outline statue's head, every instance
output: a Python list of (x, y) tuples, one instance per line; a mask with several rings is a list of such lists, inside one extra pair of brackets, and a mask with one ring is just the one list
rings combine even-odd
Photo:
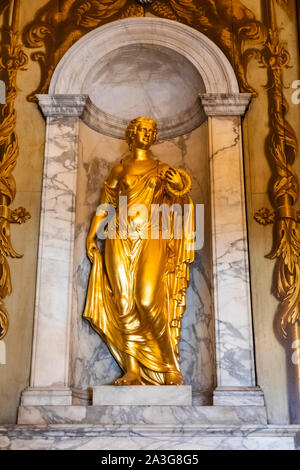
[(125, 137), (128, 144), (130, 151), (133, 147), (145, 149), (149, 149), (151, 145), (155, 142), (158, 130), (157, 125), (155, 121), (149, 118), (145, 117), (139, 117), (130, 121), (125, 133)]

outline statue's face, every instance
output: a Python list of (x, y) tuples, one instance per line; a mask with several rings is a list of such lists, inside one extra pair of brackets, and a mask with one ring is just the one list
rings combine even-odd
[(136, 148), (148, 149), (151, 146), (155, 139), (155, 129), (151, 123), (152, 122), (142, 121), (138, 124), (135, 135), (135, 144)]

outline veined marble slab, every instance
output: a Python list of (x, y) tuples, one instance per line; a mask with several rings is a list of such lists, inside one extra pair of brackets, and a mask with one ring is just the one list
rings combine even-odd
[(122, 386), (116, 386), (104, 385), (102, 386), (93, 387), (93, 405), (112, 406), (126, 406), (130, 405), (137, 406), (146, 406), (150, 405), (169, 406), (191, 406), (192, 404), (192, 387), (188, 385), (178, 386)]
[(244, 425), (240, 426), (200, 425), (156, 425), (152, 426), (146, 425), (133, 426), (129, 425), (111, 426), (69, 425), (33, 426), (14, 426), (10, 425), (0, 427), (0, 450), (58, 449), (65, 450), (71, 449), (92, 450), (146, 450), (150, 449), (165, 450), (178, 449), (183, 450), (297, 450), (297, 436), (300, 432), (300, 426), (290, 426)]
[(19, 407), (18, 418), (18, 424), (36, 425), (59, 424), (86, 424), (119, 425), (123, 424), (134, 425), (187, 425), (191, 424), (198, 425), (237, 425), (248, 424), (267, 425), (267, 419), (265, 407), (251, 406), (236, 407), (208, 406), (76, 406), (23, 406)]

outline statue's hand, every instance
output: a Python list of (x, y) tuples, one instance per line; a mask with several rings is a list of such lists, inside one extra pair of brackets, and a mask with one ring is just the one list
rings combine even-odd
[(86, 244), (87, 254), (91, 262), (95, 261), (94, 260), (94, 254), (98, 249), (96, 242), (95, 243), (94, 239), (90, 239), (88, 236)]
[(165, 176), (166, 180), (176, 189), (181, 190), (183, 189), (183, 185), (181, 176), (179, 172), (174, 168), (171, 168), (171, 167), (166, 171)]

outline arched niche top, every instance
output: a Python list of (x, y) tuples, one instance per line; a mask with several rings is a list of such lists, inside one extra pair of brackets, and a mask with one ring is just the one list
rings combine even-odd
[[(48, 93), (53, 96), (89, 96), (88, 108), (81, 118), (96, 131), (118, 138), (124, 138), (124, 131), (129, 120), (138, 115), (147, 115), (158, 122), (160, 140), (170, 139), (190, 132), (202, 124), (207, 117), (198, 95), (239, 95), (239, 86), (231, 64), (221, 50), (203, 34), (190, 27), (171, 20), (156, 18), (130, 18), (112, 22), (98, 28), (87, 34), (73, 45), (62, 58), (53, 75)], [(170, 67), (165, 67), (165, 71), (157, 69), (155, 93), (148, 89), (144, 89), (145, 104), (149, 96), (150, 103), (143, 113), (139, 111), (134, 115), (133, 108), (125, 117), (123, 104), (120, 99), (121, 92), (114, 94), (109, 91), (115, 86), (114, 73), (109, 67), (115, 66), (116, 74), (120, 79), (120, 87), (124, 86), (125, 80), (130, 87), (130, 72), (121, 69), (127, 66), (123, 51), (129, 54), (128, 67), (135, 59), (133, 51), (136, 46), (137, 53), (143, 51), (145, 56), (144, 72), (151, 71), (151, 58), (158, 57), (157, 61), (153, 60), (153, 69), (159, 61), (159, 56), (165, 57), (164, 66), (168, 60)], [(166, 77), (172, 68), (175, 76), (181, 75), (180, 80), (174, 80), (173, 90)], [(138, 100), (139, 92), (133, 81), (133, 99), (138, 104), (137, 109), (143, 109)], [(104, 96), (112, 96), (112, 106), (108, 106)], [(165, 100), (166, 105), (157, 106), (156, 103), (162, 103), (158, 91)], [(125, 79), (122, 85), (123, 74)]]
[(192, 63), (200, 75), (204, 83), (206, 93), (239, 93), (239, 86), (232, 66), (222, 51), (209, 39), (203, 34), (190, 27), (171, 20), (156, 18), (130, 18), (112, 22), (106, 25), (97, 28), (76, 42), (62, 58), (53, 75), (49, 90), (49, 94), (86, 94), (85, 86), (91, 72), (96, 67), (99, 60), (109, 53), (119, 48), (133, 44), (153, 44), (172, 49), (183, 56)]

